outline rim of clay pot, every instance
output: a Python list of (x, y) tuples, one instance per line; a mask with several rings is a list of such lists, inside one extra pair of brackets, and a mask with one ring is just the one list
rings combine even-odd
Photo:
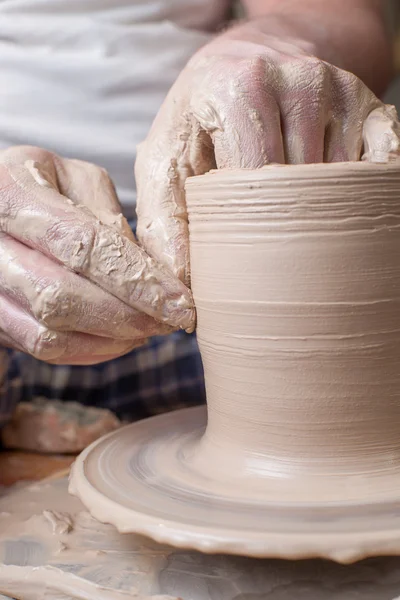
[(245, 181), (246, 185), (252, 180), (259, 181), (260, 177), (264, 183), (267, 178), (279, 182), (288, 177), (291, 179), (318, 179), (337, 178), (341, 179), (355, 175), (371, 176), (384, 174), (386, 177), (392, 173), (398, 172), (400, 167), (400, 157), (387, 162), (371, 162), (365, 161), (343, 162), (298, 164), (270, 164), (258, 169), (232, 168), (213, 169), (202, 175), (197, 175), (189, 177), (185, 183), (186, 190), (197, 185), (201, 179), (201, 185), (217, 180), (223, 182), (227, 180), (230, 186), (232, 182), (241, 181)]

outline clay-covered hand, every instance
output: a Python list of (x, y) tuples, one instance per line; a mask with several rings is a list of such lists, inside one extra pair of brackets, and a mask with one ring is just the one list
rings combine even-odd
[(316, 58), (306, 43), (283, 40), (270, 36), (262, 36), (262, 44), (255, 40), (230, 39), (229, 34), (216, 39), (194, 56), (178, 78), (162, 107), (145, 142), (139, 148), (136, 169), (138, 192), (138, 236), (144, 248), (155, 258), (163, 262), (184, 281), (188, 281), (188, 230), (183, 183), (188, 176), (204, 173), (212, 168), (258, 168), (270, 163), (305, 163), (360, 160), (384, 161), (399, 151), (399, 129), (395, 108), (383, 105), (358, 77)]
[(30, 147), (16, 147), (0, 153), (0, 344), (19, 349), (50, 363), (87, 364), (104, 361), (125, 353), (144, 342), (147, 337), (166, 333), (177, 327), (191, 329), (194, 319), (191, 295), (184, 285), (145, 253), (135, 241), (128, 224), (122, 216), (112, 183), (106, 173), (98, 167), (81, 161), (63, 159), (47, 151)]

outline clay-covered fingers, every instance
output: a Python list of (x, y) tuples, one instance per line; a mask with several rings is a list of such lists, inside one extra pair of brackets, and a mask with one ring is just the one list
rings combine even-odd
[(386, 162), (399, 156), (400, 142), (400, 129), (397, 114), (394, 107), (385, 105), (376, 98), (368, 89), (365, 101), (357, 106), (343, 105), (341, 115), (333, 115), (327, 127), (325, 141), (324, 162), (341, 162), (365, 160), (371, 162)]
[[(225, 66), (225, 89), (221, 84), (221, 80), (208, 75), (206, 79), (210, 90), (208, 104), (212, 105), (219, 126), (209, 130), (214, 146), (217, 167), (240, 168), (255, 168), (272, 163), (300, 164), (326, 162), (357, 161), (361, 159), (381, 162), (399, 154), (400, 127), (394, 107), (385, 106), (359, 78), (312, 56), (280, 53), (266, 47), (262, 54), (259, 47), (257, 58), (250, 56), (240, 59), (224, 56), (214, 69), (218, 72)], [(202, 122), (201, 116), (204, 111), (199, 105), (205, 98), (204, 93), (192, 95), (191, 111), (202, 127), (207, 130), (208, 122)], [(229, 74), (235, 75), (229, 82)]]
[[(265, 84), (269, 89), (279, 108), (280, 120), (284, 150), (284, 163), (295, 164), (327, 162), (356, 161), (362, 159), (374, 161), (384, 161), (391, 157), (399, 154), (399, 125), (395, 108), (385, 106), (359, 78), (314, 57), (299, 56), (297, 57), (280, 57), (280, 62), (275, 62), (275, 78), (270, 66), (266, 68)], [(276, 123), (275, 112), (269, 111), (263, 121), (265, 131), (269, 128), (268, 123)], [(267, 162), (281, 162), (278, 156)]]
[[(202, 86), (198, 86), (195, 76), (184, 92), (179, 78), (160, 111), (146, 140), (138, 148), (135, 171), (138, 194), (137, 203), (138, 226), (137, 233), (140, 243), (153, 258), (162, 263), (181, 280), (188, 284), (190, 279), (189, 260), (188, 221), (184, 185), (187, 177), (202, 174), (214, 168), (258, 168), (269, 162), (284, 162), (279, 109), (273, 97), (253, 79), (252, 88), (244, 74), (244, 83), (227, 80), (226, 67), (219, 71), (217, 64), (211, 78)], [(231, 84), (231, 94), (227, 88)]]
[(360, 160), (364, 150), (364, 158), (368, 160), (383, 160), (385, 156), (398, 154), (399, 136), (397, 117), (392, 109), (385, 107), (357, 77), (316, 58), (294, 40), (278, 40), (269, 36), (266, 44), (235, 40), (227, 37), (211, 43), (192, 58), (172, 88), (157, 116), (148, 137), (139, 149), (135, 169), (138, 193), (137, 207), (139, 240), (148, 253), (183, 281), (189, 282), (189, 257), (188, 224), (184, 188), (187, 176), (202, 174), (213, 168), (258, 168), (271, 163), (294, 164)]
[[(30, 165), (8, 156), (0, 162), (0, 229), (21, 242), (90, 281), (136, 310), (172, 327), (193, 328), (194, 311), (190, 293), (184, 285), (163, 267), (150, 258), (143, 249), (116, 228), (99, 221), (90, 210), (69, 200), (53, 187), (41, 184), (33, 175)], [(96, 293), (98, 287), (93, 287), (92, 294)]]
[(51, 188), (61, 193), (68, 200), (83, 209), (87, 208), (102, 222), (113, 227), (130, 239), (134, 241), (134, 235), (128, 223), (122, 214), (122, 210), (112, 181), (106, 171), (97, 165), (80, 160), (63, 158), (41, 148), (29, 146), (18, 146), (6, 150), (1, 153), (1, 158), (4, 163), (9, 164), (15, 163), (22, 164), (29, 170), (36, 182), (43, 186)]
[(260, 168), (269, 163), (285, 163), (285, 157), (279, 109), (274, 99), (267, 94), (259, 93), (257, 98), (250, 99), (245, 109), (234, 103), (224, 107), (224, 112), (226, 116), (226, 121), (222, 131), (215, 130), (211, 135), (214, 144), (215, 160), (218, 168), (248, 168), (253, 169)]
[[(228, 86), (211, 95), (222, 126), (210, 133), (214, 143), (216, 163), (220, 168), (259, 168), (270, 163), (289, 164), (323, 162), (325, 129), (327, 119), (326, 92), (329, 71), (320, 61), (299, 59), (285, 57), (280, 64), (276, 62), (278, 57), (265, 55), (239, 60), (226, 59), (226, 70), (235, 76)], [(195, 109), (199, 99), (195, 94), (192, 104)]]
[(187, 285), (190, 279), (189, 268), (188, 224), (184, 186), (187, 177), (204, 173), (215, 167), (213, 146), (209, 135), (200, 126), (188, 109), (187, 105), (177, 105), (174, 100), (170, 100), (163, 106), (154, 123), (147, 140), (138, 147), (135, 171), (137, 190), (137, 235), (142, 247), (158, 262), (166, 266), (167, 270)]
[[(313, 160), (308, 162), (341, 162), (365, 160), (373, 162), (384, 162), (399, 156), (400, 138), (400, 131), (397, 113), (394, 107), (385, 105), (372, 92), (357, 76), (322, 62), (324, 78), (320, 78), (321, 84), (316, 87), (324, 91), (319, 102), (321, 119), (320, 123), (325, 125), (323, 149), (323, 156), (319, 155), (320, 160)], [(310, 118), (303, 138), (310, 141), (314, 139), (316, 147), (320, 148), (321, 135), (314, 134), (311, 124), (315, 121)], [(305, 111), (310, 117), (310, 109)], [(315, 93), (314, 100), (319, 97)]]
[[(221, 64), (217, 70), (222, 69), (223, 76), (210, 79), (208, 84), (211, 91), (208, 97), (205, 93), (193, 93), (190, 102), (190, 111), (200, 128), (210, 135), (214, 148), (215, 162), (218, 168), (259, 168), (271, 162), (285, 163), (284, 145), (281, 126), (281, 114), (275, 91), (272, 86), (265, 85), (270, 66), (261, 58), (239, 61), (226, 58), (225, 64)], [(211, 113), (215, 114), (213, 121), (207, 115)], [(226, 80), (230, 75), (232, 80)]]
[(326, 65), (330, 72), (330, 85), (327, 89), (330, 98), (328, 115), (329, 117), (326, 129), (325, 139), (324, 162), (360, 161), (363, 153), (363, 125), (369, 114), (378, 106), (384, 106), (359, 78), (352, 74), (341, 70), (330, 65)]
[(150, 336), (170, 333), (172, 329), (168, 326), (159, 323), (149, 316), (132, 308), (107, 292), (35, 250), (30, 248), (4, 233), (0, 233), (0, 287), (2, 295), (36, 320), (38, 324), (50, 330), (68, 332), (80, 332), (116, 340), (141, 341)]
[(301, 57), (281, 58), (281, 63), (277, 66), (280, 76), (275, 82), (269, 78), (267, 85), (271, 85), (279, 107), (284, 145), (284, 163), (289, 164), (302, 164), (323, 162), (324, 158), (325, 132), (329, 109), (329, 91), (331, 80), (329, 69), (327, 65), (318, 59)]
[(61, 194), (71, 200), (78, 206), (85, 206), (101, 221), (120, 232), (133, 242), (135, 238), (127, 221), (123, 215), (121, 207), (117, 197), (114, 185), (107, 172), (103, 169), (96, 165), (75, 159), (65, 159), (55, 156), (55, 165), (57, 173), (58, 188)]
[(50, 330), (39, 322), (0, 292), (0, 344), (25, 352), (43, 361), (56, 364), (93, 364), (106, 361), (124, 354), (145, 342), (145, 340), (122, 340), (106, 338), (77, 332), (66, 332)]
[(55, 263), (45, 256), (2, 233), (0, 239), (0, 344), (28, 353), (41, 360), (59, 364), (92, 364), (105, 361), (124, 354), (146, 342), (146, 337), (152, 329), (159, 333), (157, 324), (149, 317), (136, 312), (99, 288), (95, 295), (92, 290), (93, 284)]
[(202, 58), (189, 65), (176, 82), (156, 118), (147, 139), (138, 148), (135, 171), (138, 194), (137, 203), (138, 226), (137, 233), (140, 243), (153, 258), (162, 263), (181, 280), (188, 284), (190, 280), (189, 257), (188, 221), (184, 189), (186, 177), (202, 174), (214, 168), (234, 167), (251, 168), (261, 167), (268, 162), (284, 162), (279, 109), (276, 102), (267, 89), (259, 86), (258, 70), (249, 82), (246, 68), (242, 68), (241, 78), (232, 65), (236, 60), (231, 58), (221, 61), (212, 57), (210, 65), (207, 59)]

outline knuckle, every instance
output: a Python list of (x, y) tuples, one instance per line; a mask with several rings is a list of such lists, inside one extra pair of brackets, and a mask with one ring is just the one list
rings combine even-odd
[[(272, 73), (274, 69), (273, 65), (268, 65), (266, 59), (260, 56), (250, 58), (240, 61), (231, 71), (228, 88), (229, 94), (224, 94), (224, 99), (227, 107), (231, 110), (242, 109), (247, 107), (263, 105), (268, 100), (272, 98), (278, 83), (276, 76)], [(217, 118), (213, 120), (221, 123), (221, 117), (217, 112)]]
[[(57, 170), (63, 182), (63, 187), (66, 191), (67, 195), (72, 197), (78, 203), (82, 201), (75, 188), (80, 189), (86, 186), (104, 185), (110, 187), (111, 179), (106, 169), (93, 163), (76, 159), (72, 159), (58, 158), (57, 163)], [(80, 182), (77, 187), (76, 181)]]
[[(101, 184), (109, 186), (111, 179), (106, 169), (93, 163), (76, 159), (59, 159), (57, 162), (57, 170), (62, 174), (64, 182), (64, 187), (68, 188), (70, 193), (72, 192), (73, 188), (69, 167), (73, 167), (74, 177), (83, 183), (91, 186)], [(77, 197), (77, 201), (82, 200)]]
[(239, 86), (244, 90), (253, 91), (258, 89), (262, 86), (266, 79), (266, 58), (260, 55), (258, 55), (242, 61), (237, 65), (234, 80), (237, 80)]
[(332, 92), (333, 103), (336, 111), (340, 113), (343, 118), (359, 120), (364, 114), (367, 108), (376, 98), (372, 91), (355, 75), (351, 73), (337, 69), (335, 73), (335, 80)]
[(8, 162), (19, 163), (29, 159), (36, 161), (40, 163), (45, 161), (52, 160), (55, 155), (49, 151), (42, 148), (36, 146), (24, 145), (20, 145), (18, 146), (13, 146), (9, 148), (2, 153), (2, 159)]
[(330, 84), (330, 73), (326, 64), (318, 59), (311, 57), (302, 63), (301, 70), (302, 77), (299, 83), (307, 95), (313, 99), (320, 101), (322, 96), (326, 94), (326, 89)]
[(109, 175), (106, 169), (100, 166), (93, 163), (78, 160), (74, 160), (73, 162), (87, 172), (88, 176), (94, 180), (98, 180), (101, 182), (105, 181), (108, 182), (111, 180)]
[(363, 82), (354, 74), (350, 72), (344, 71), (340, 71), (340, 78), (343, 86), (350, 87), (358, 88), (364, 86)]
[(327, 92), (327, 88), (330, 84), (330, 77), (329, 70), (323, 62), (313, 57), (303, 60), (290, 64), (290, 72), (286, 74), (286, 81), (291, 84), (286, 86), (287, 90), (284, 95), (285, 117), (290, 116), (298, 118), (304, 118), (308, 115), (314, 118), (323, 110), (326, 104)]
[(45, 326), (49, 329), (56, 329), (65, 325), (65, 316), (71, 314), (72, 303), (69, 291), (65, 289), (65, 285), (60, 281), (54, 281), (51, 285), (47, 286), (42, 292), (32, 308), (34, 318), (41, 324)]
[(73, 220), (69, 219), (60, 219), (50, 225), (46, 233), (46, 244), (49, 248), (51, 254), (63, 264), (75, 272), (80, 273), (85, 273), (90, 265), (90, 261), (97, 235), (96, 224), (89, 221), (78, 222), (75, 218)]
[(340, 92), (343, 96), (343, 97), (347, 102), (349, 97), (353, 97), (356, 99), (357, 103), (361, 104), (367, 97), (374, 96), (367, 87), (355, 74), (343, 71), (342, 71), (340, 75)]
[[(128, 285), (129, 277), (128, 269), (137, 270), (143, 269), (144, 258), (135, 245), (127, 246), (131, 242), (127, 242), (125, 237), (116, 230), (100, 223), (96, 229), (92, 239), (82, 251), (82, 266), (78, 272), (91, 278), (92, 276), (96, 282), (96, 275), (107, 273), (107, 275), (121, 271), (123, 269), (127, 280), (126, 285)], [(126, 258), (129, 254), (129, 260)]]
[(101, 186), (102, 185), (109, 186), (112, 182), (111, 178), (108, 172), (105, 168), (97, 166), (96, 165), (93, 171), (93, 177), (99, 181)]
[(294, 86), (306, 93), (308, 96), (321, 98), (321, 94), (326, 94), (326, 89), (330, 84), (330, 71), (328, 65), (322, 61), (314, 57), (309, 57), (305, 59), (303, 58), (291, 64), (291, 72), (287, 74), (287, 79), (290, 84), (293, 79)]
[(266, 57), (261, 54), (257, 54), (248, 59), (242, 64), (242, 68), (244, 73), (263, 76), (265, 72), (266, 68)]
[(60, 339), (60, 334), (57, 333), (44, 326), (39, 326), (33, 340), (28, 345), (28, 351), (33, 357), (46, 362), (57, 359), (63, 354), (63, 346)]
[(328, 71), (328, 67), (326, 63), (316, 57), (312, 56), (306, 59), (304, 63), (309, 73), (311, 73), (318, 79), (324, 79), (326, 76)]

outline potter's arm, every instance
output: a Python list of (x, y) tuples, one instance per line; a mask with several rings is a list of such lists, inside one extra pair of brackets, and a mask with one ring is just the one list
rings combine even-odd
[(378, 95), (382, 93), (390, 81), (392, 73), (392, 49), (385, 21), (385, 10), (387, 2), (382, 0), (301, 0), (244, 0), (249, 22), (231, 29), (227, 34), (238, 39), (257, 39), (262, 43), (268, 43), (268, 36), (293, 37), (310, 44), (313, 52), (318, 58), (355, 74), (361, 79)]

